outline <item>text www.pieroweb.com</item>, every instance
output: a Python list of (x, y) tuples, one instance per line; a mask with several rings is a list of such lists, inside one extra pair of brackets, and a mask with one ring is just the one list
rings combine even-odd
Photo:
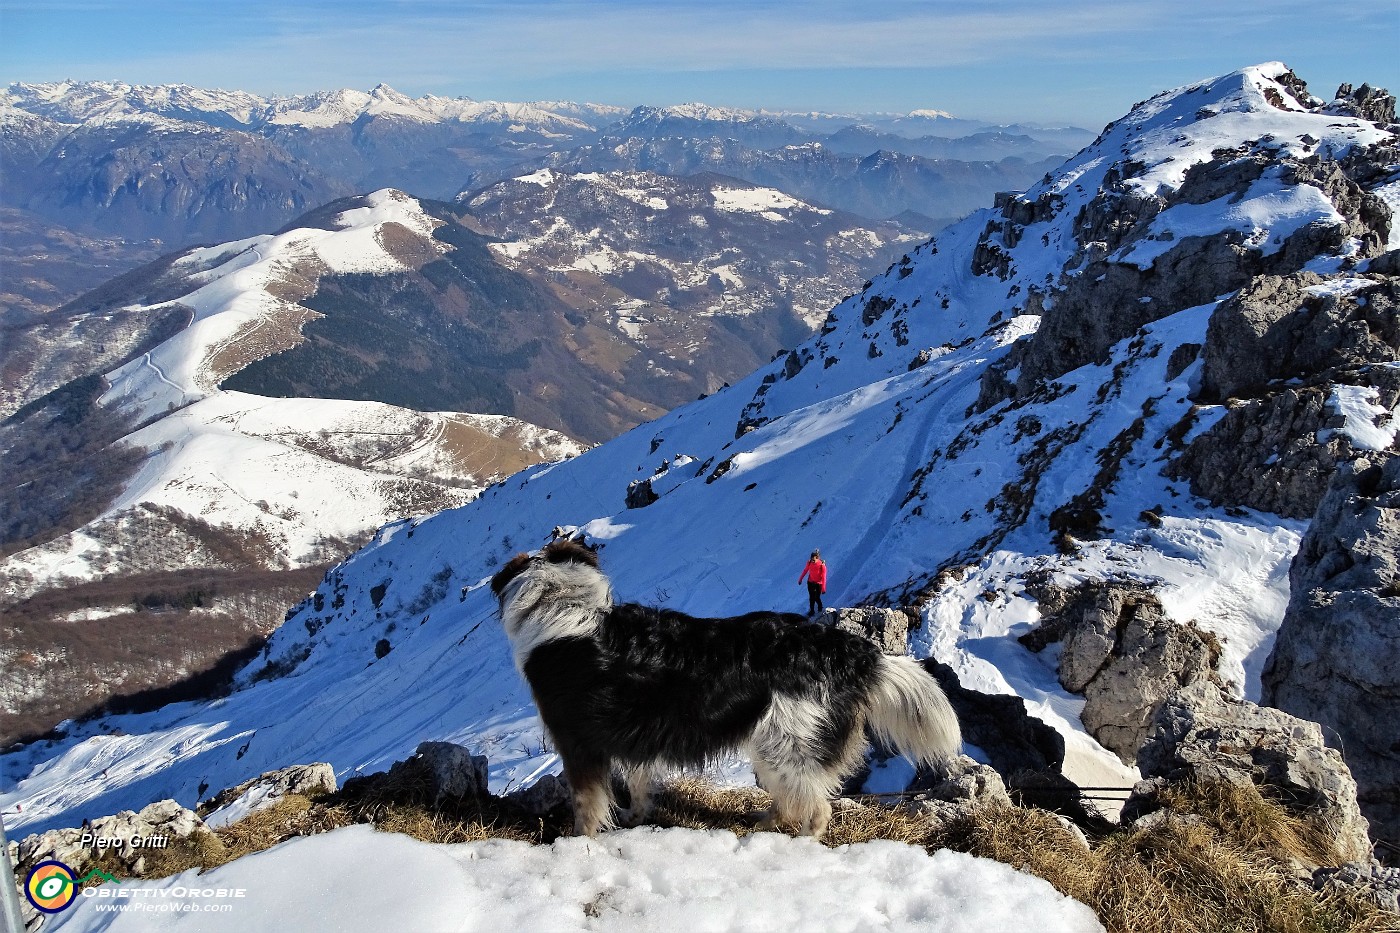
[(174, 913), (219, 913), (230, 912), (234, 909), (235, 901), (246, 897), (246, 890), (241, 888), (196, 888), (178, 887), (167, 889), (119, 889), (103, 886), (95, 889), (87, 889), (82, 892), (82, 898), (96, 900), (95, 910), (99, 912)]

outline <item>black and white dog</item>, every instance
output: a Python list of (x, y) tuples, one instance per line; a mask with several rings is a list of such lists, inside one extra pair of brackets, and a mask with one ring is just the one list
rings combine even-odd
[(568, 540), (554, 542), (535, 555), (517, 554), (491, 581), (516, 664), (529, 685), (575, 794), (575, 833), (591, 835), (612, 825), (611, 776), (616, 769), (626, 778), (633, 806), (622, 822), (633, 825), (647, 817), (652, 774), (662, 767), (698, 767), (722, 754), (739, 751), (749, 754), (760, 783), (774, 797), (774, 808), (761, 828), (787, 824), (821, 838), (832, 813), (828, 800), (863, 757), (867, 724), (878, 737), (914, 761), (937, 765), (959, 754), (960, 734), (957, 718), (937, 682), (911, 658), (885, 656), (869, 641), (831, 627), (796, 622), (797, 617), (758, 612), (731, 618), (699, 619), (671, 610), (615, 603), (594, 551)]

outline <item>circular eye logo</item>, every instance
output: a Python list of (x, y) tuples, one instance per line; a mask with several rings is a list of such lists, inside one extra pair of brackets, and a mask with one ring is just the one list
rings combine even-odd
[(26, 880), (25, 891), (27, 898), (36, 909), (45, 913), (58, 913), (70, 905), (77, 896), (77, 887), (73, 871), (65, 863), (50, 860), (40, 863), (31, 870)]

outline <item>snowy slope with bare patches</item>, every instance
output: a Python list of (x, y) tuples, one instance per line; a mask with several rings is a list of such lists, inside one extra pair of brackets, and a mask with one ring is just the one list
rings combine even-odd
[[(252, 540), (269, 569), (312, 565), (343, 551), (344, 545), (390, 520), (461, 505), (493, 481), (531, 464), (572, 456), (583, 448), (566, 437), (510, 417), (447, 412), (420, 412), (375, 402), (264, 397), (219, 389), (221, 381), (256, 360), (301, 342), (300, 326), (317, 315), (295, 302), (313, 290), (322, 273), (383, 275), (423, 264), (451, 247), (431, 239), (437, 222), (407, 195), (385, 188), (331, 218), (324, 229), (305, 227), (188, 252), (174, 261), (172, 274), (184, 277), (178, 298), (121, 311), (145, 319), (172, 307), (185, 311), (190, 322), (176, 334), (105, 377), (108, 387), (98, 404), (141, 425), (123, 441), (149, 452), (144, 464), (109, 508), (82, 528), (6, 558), (1, 567), (9, 599), (21, 598), (64, 581), (79, 581), (131, 571), (134, 519), (169, 510)], [(191, 546), (190, 567), (210, 557)]]
[(929, 233), (899, 223), (873, 221), (810, 204), (773, 188), (751, 185), (715, 174), (675, 178), (648, 172), (566, 172), (545, 168), (488, 187), (464, 200), (484, 229), (501, 240), (490, 247), (508, 266), (536, 276), (576, 307), (602, 306), (617, 329), (630, 338), (654, 341), (678, 363), (693, 363), (695, 347), (708, 343), (706, 318), (751, 318), (755, 327), (770, 319), (787, 320), (809, 331), (820, 324), (830, 307)]

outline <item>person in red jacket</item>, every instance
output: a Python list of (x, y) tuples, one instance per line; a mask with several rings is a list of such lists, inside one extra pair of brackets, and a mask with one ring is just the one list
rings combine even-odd
[(810, 557), (799, 578), (799, 585), (805, 579), (807, 583), (809, 599), (809, 616), (814, 616), (818, 613), (824, 611), (822, 595), (826, 590), (827, 574), (827, 566), (821, 558), (819, 550), (813, 550)]

